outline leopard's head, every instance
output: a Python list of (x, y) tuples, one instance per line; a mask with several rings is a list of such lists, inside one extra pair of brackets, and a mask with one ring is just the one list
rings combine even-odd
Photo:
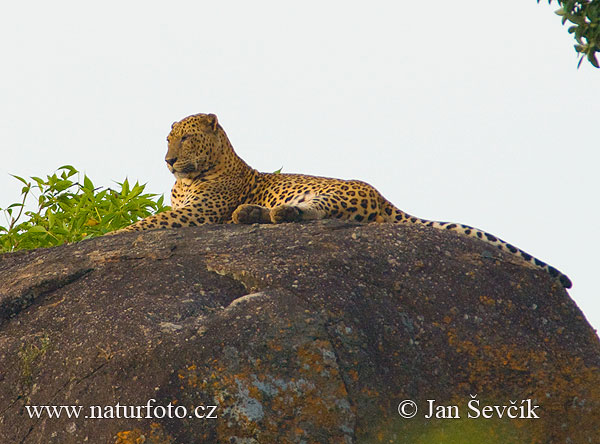
[(168, 151), (165, 157), (168, 169), (174, 174), (177, 179), (194, 179), (210, 172), (217, 164), (223, 153), (223, 130), (218, 123), (217, 116), (213, 114), (197, 114), (185, 118), (178, 122), (173, 123), (171, 131), (167, 138), (168, 144)]

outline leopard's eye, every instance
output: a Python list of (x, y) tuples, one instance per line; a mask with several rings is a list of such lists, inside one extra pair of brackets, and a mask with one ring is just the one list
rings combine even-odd
[(191, 135), (187, 134), (189, 135), (185, 135), (181, 137), (181, 142), (183, 142), (191, 137)]

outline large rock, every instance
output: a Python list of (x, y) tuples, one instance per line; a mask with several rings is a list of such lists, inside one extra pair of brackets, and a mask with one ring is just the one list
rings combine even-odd
[[(0, 442), (5, 443), (345, 443), (474, 443), (589, 443), (598, 442), (600, 415), (600, 343), (594, 331), (564, 289), (543, 272), (527, 268), (513, 258), (472, 239), (432, 229), (382, 224), (362, 225), (326, 221), (314, 223), (254, 226), (217, 225), (105, 237), (60, 247), (0, 256)], [(80, 417), (48, 417), (48, 410), (31, 419), (32, 405), (81, 406)], [(486, 405), (508, 406), (501, 418), (471, 418)], [(400, 417), (397, 406), (404, 400), (414, 400), (420, 411), (411, 419)], [(429, 400), (440, 406), (459, 406), (436, 410), (438, 416), (461, 416), (457, 418), (426, 418)], [(171, 402), (171, 416), (187, 411), (185, 418), (161, 418)], [(187, 417), (198, 406), (197, 412), (217, 419)], [(402, 412), (411, 413), (411, 404), (403, 404)], [(113, 419), (90, 418), (100, 413)], [(507, 414), (531, 417), (510, 419)]]

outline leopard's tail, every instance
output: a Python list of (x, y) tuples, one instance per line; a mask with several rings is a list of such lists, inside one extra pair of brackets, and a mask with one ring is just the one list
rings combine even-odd
[(454, 231), (470, 237), (477, 238), (485, 242), (494, 246), (500, 250), (516, 256), (522, 260), (543, 270), (555, 279), (559, 280), (564, 288), (571, 288), (572, 284), (570, 279), (560, 271), (520, 249), (491, 234), (476, 228), (462, 224), (447, 222), (432, 221), (415, 217), (402, 211), (382, 197), (380, 204), (382, 211), (381, 215), (384, 222), (395, 223), (413, 224), (436, 228), (442, 230)]

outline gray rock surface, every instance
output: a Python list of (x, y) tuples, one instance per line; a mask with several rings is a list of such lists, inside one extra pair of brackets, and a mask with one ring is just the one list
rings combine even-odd
[[(110, 236), (54, 248), (0, 255), (0, 442), (5, 443), (307, 443), (388, 443), (485, 442), (491, 436), (503, 443), (593, 443), (600, 423), (600, 341), (566, 291), (543, 272), (534, 270), (476, 240), (430, 229), (382, 224), (360, 225), (333, 221), (255, 226), (218, 225)], [(480, 405), (516, 406), (538, 405), (535, 418), (468, 418), (468, 404), (476, 394)], [(80, 417), (48, 417), (30, 418), (27, 407), (43, 405), (81, 407)], [(461, 419), (425, 418), (429, 398), (439, 405), (456, 405)], [(401, 418), (397, 404), (410, 398), (420, 407), (414, 419)], [(183, 418), (157, 418), (171, 402), (171, 416), (189, 413)], [(217, 419), (188, 417), (194, 410)], [(112, 418), (90, 418), (100, 412)], [(152, 417), (146, 418), (150, 399)]]

